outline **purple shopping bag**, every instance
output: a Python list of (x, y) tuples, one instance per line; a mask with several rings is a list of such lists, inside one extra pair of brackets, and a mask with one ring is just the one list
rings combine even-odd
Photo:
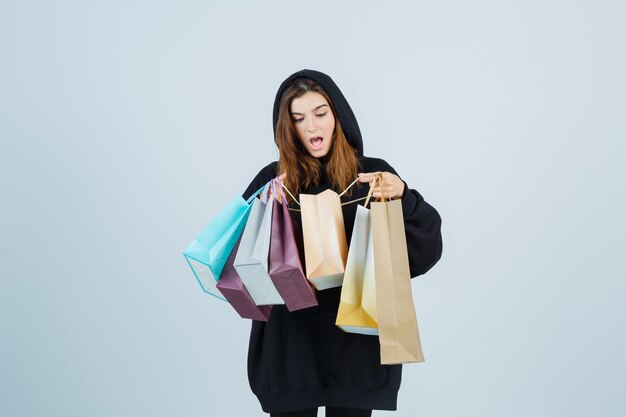
[[(289, 311), (299, 310), (319, 305), (318, 304), (314, 289), (306, 278), (302, 264), (302, 246), (301, 237), (297, 231), (297, 226), (292, 220), (282, 184), (276, 180), (272, 180), (271, 184), (274, 201), (270, 247), (269, 266), (269, 274), (277, 290), (283, 299)], [(277, 196), (276, 191), (280, 191), (281, 196)], [(277, 201), (281, 197), (282, 204)], [(300, 237), (300, 245), (297, 244)]]
[(217, 287), (239, 315), (243, 318), (251, 319), (261, 321), (267, 321), (271, 310), (271, 306), (257, 306), (247, 290), (233, 265), (234, 261), (241, 240), (240, 236), (226, 263), (222, 273), (217, 283)]

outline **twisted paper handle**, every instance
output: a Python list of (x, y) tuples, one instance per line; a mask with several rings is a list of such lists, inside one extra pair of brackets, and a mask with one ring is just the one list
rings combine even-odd
[[(278, 178), (274, 179), (279, 183), (284, 190), (291, 196), (296, 203), (300, 206), (299, 202), (283, 183)], [(339, 197), (343, 196), (352, 186), (358, 182), (359, 178), (357, 177), (346, 189), (339, 194)], [(341, 204), (342, 206), (366, 199), (368, 197), (364, 197), (362, 198), (361, 198), (342, 203)], [(289, 210), (296, 211), (300, 211), (299, 209), (289, 208)], [(371, 191), (371, 186), (370, 189)]]
[[(366, 202), (364, 203), (364, 207), (367, 207), (371, 197), (373, 196), (373, 191), (377, 183), (379, 183), (381, 188), (381, 197), (375, 199), (375, 201), (381, 201), (386, 202), (385, 194), (384, 185), (382, 178), (382, 172), (377, 172), (373, 180), (370, 184), (370, 189), (366, 198)], [(390, 197), (387, 201), (391, 201)]]

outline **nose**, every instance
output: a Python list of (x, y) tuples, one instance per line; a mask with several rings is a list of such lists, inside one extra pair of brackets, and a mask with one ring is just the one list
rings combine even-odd
[(315, 119), (311, 119), (309, 122), (306, 130), (310, 133), (314, 133), (317, 129), (317, 124), (315, 123)]

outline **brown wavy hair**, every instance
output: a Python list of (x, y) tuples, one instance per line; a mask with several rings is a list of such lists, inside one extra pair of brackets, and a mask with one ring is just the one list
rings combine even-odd
[[(342, 129), (331, 99), (323, 88), (312, 79), (301, 77), (293, 80), (283, 93), (279, 103), (276, 131), (276, 143), (279, 149), (278, 173), (288, 173), (283, 182), (289, 191), (297, 197), (302, 188), (307, 189), (311, 184), (318, 185), (322, 177), (323, 171), (322, 163), (315, 157), (310, 154), (297, 138), (290, 112), (292, 101), (308, 92), (315, 92), (320, 94), (327, 100), (335, 119), (335, 127), (329, 152), (330, 157), (326, 166), (326, 173), (332, 185), (341, 193), (357, 177), (359, 165), (358, 151), (349, 144)], [(351, 196), (352, 188), (344, 195)]]

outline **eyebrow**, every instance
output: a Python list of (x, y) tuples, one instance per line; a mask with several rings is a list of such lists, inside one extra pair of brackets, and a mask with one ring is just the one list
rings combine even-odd
[[(321, 104), (313, 109), (312, 112), (314, 112), (322, 107), (327, 106), (327, 104)], [(294, 112), (290, 112), (291, 115), (302, 115), (302, 113)]]

